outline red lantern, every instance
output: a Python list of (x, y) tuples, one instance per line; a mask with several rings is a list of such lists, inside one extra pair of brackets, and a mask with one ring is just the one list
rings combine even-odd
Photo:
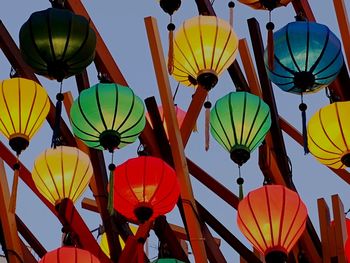
[(347, 235), (348, 237), (345, 244), (345, 253), (347, 261), (350, 262), (350, 219), (347, 219), (346, 217), (346, 223)]
[(61, 247), (59, 248), (54, 250), (47, 253), (39, 262), (40, 263), (100, 263), (99, 259), (97, 258), (88, 251), (74, 247)]
[(157, 216), (165, 214), (171, 211), (174, 207), (178, 199), (180, 191), (178, 182), (175, 171), (161, 159), (149, 156), (144, 156), (131, 159), (116, 167), (115, 171), (114, 190), (114, 208), (130, 220), (142, 222), (155, 219)]
[(287, 255), (294, 245), (298, 240), (305, 229), (307, 217), (307, 209), (306, 207), (296, 192), (292, 191), (281, 185), (267, 185), (251, 192), (239, 203), (238, 210), (237, 223), (241, 231), (245, 236), (253, 245), (257, 249), (264, 255), (267, 263), (273, 263), (286, 262)]

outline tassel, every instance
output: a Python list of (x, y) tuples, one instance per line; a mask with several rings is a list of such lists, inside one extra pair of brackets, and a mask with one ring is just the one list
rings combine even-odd
[(239, 200), (242, 200), (244, 198), (243, 187), (244, 179), (241, 177), (240, 176), (237, 180), (237, 184), (239, 185)]
[(64, 98), (64, 96), (62, 93), (58, 93), (56, 96), (57, 101), (56, 104), (55, 121), (55, 125), (54, 127), (52, 140), (51, 147), (55, 147), (60, 145), (61, 141), (60, 136), (60, 124), (62, 108), (62, 102)]
[(274, 42), (273, 35), (274, 25), (272, 22), (268, 22), (266, 25), (266, 27), (268, 31), (268, 38), (267, 42), (268, 52), (268, 66), (271, 71), (274, 69)]
[(304, 153), (305, 155), (309, 153), (308, 144), (307, 134), (306, 121), (306, 112), (307, 106), (306, 104), (302, 102), (299, 106), (299, 110), (301, 111), (302, 117), (302, 133), (303, 137)]
[(114, 171), (116, 167), (115, 166), (112, 162), (108, 167), (110, 171), (109, 188), (108, 198), (108, 202), (107, 209), (110, 215), (113, 215), (114, 213)]
[(230, 16), (229, 18), (230, 20), (230, 24), (233, 29), (233, 10), (235, 6), (235, 3), (232, 1), (231, 0), (228, 4), (229, 9), (231, 10), (229, 10), (230, 14), (229, 12)]
[(210, 138), (209, 134), (210, 116), (210, 110), (211, 106), (212, 106), (210, 101), (206, 101), (204, 104), (205, 110), (205, 151), (208, 151), (209, 149)]
[(17, 162), (14, 166), (14, 177), (12, 187), (11, 198), (10, 196), (9, 211), (11, 213), (15, 213), (16, 210), (17, 194), (19, 172), (20, 166), (19, 162)]
[(168, 72), (171, 76), (172, 75), (174, 67), (174, 47), (173, 49), (174, 44), (173, 35), (173, 31), (175, 30), (175, 26), (173, 23), (169, 23), (167, 27), (167, 28), (169, 32), (169, 42), (168, 59)]

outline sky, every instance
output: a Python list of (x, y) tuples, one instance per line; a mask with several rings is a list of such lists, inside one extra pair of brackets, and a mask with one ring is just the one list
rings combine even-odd
[[(156, 0), (123, 0), (115, 1), (109, 0), (97, 1), (86, 0), (82, 1), (129, 85), (142, 100), (153, 95), (160, 102), (158, 91), (144, 24), (144, 17), (153, 16), (157, 19), (164, 50), (167, 51), (168, 39), (166, 27), (169, 21), (168, 15), (163, 12)], [(288, 135), (284, 134), (287, 152), (292, 164), (293, 180), (300, 195), (308, 209), (309, 215), (318, 234), (319, 228), (317, 209), (317, 199), (323, 196), (330, 205), (331, 194), (339, 194), (347, 211), (350, 207), (350, 192), (347, 184), (334, 174), (326, 167), (318, 163), (310, 154), (305, 156), (302, 147), (293, 141)], [(209, 152), (204, 151), (204, 109), (197, 120), (198, 132), (192, 134), (185, 151), (188, 157), (199, 165), (217, 180), (238, 195), (238, 188), (236, 184), (238, 169), (231, 161), (228, 153), (212, 138)], [(61, 241), (61, 227), (59, 221), (40, 201), (21, 180), (18, 195), (17, 213), (48, 251), (59, 246)], [(251, 246), (238, 230), (236, 223), (236, 212), (207, 188), (192, 178), (193, 189), (196, 198), (228, 229), (250, 248)], [(18, 33), (21, 26), (28, 18), (32, 12), (45, 9), (50, 6), (49, 1), (36, 1), (10, 0), (0, 8), (0, 18), (14, 39), (18, 44)], [(234, 28), (239, 38), (246, 38), (251, 48), (246, 19), (256, 17), (259, 21), (265, 38), (265, 25), (268, 20), (268, 13), (264, 11), (256, 11), (237, 2), (234, 12)], [(284, 92), (274, 86), (275, 95), (279, 114), (300, 130), (301, 120), (298, 108), (300, 101), (298, 96)], [(46, 122), (37, 135), (33, 138), (28, 149), (21, 155), (21, 159), (29, 170), (33, 168), (34, 157), (50, 146), (52, 132)], [(332, 0), (309, 0), (317, 21), (327, 25), (340, 38)], [(242, 168), (242, 175), (245, 180), (244, 188), (245, 194), (262, 185), (263, 177), (257, 162), (257, 151), (255, 151), (249, 161)], [(226, 71), (214, 89), (210, 91), (210, 98), (213, 103), (219, 98), (236, 89)], [(177, 27), (185, 20), (198, 14), (195, 1), (183, 1), (181, 8), (173, 15), (173, 21)], [(294, 11), (291, 5), (275, 10), (272, 15), (276, 30), (294, 20)], [(329, 103), (324, 90), (317, 93), (305, 96), (305, 101), (308, 105), (308, 118), (321, 107)], [(185, 111), (190, 102), (194, 89), (180, 86), (175, 102)], [(95, 228), (102, 222), (98, 215), (82, 209), (78, 200), (76, 206), (91, 230)], [(116, 164), (120, 164), (129, 158), (136, 157), (137, 142), (115, 153)], [(229, 20), (228, 1), (216, 0), (213, 5), (218, 17)], [(39, 79), (48, 92), (53, 101), (59, 87), (58, 83), (39, 76)], [(227, 243), (221, 242), (221, 248), (228, 262), (238, 262), (238, 255)], [(0, 52), (0, 79), (9, 78), (10, 66), (3, 54)], [(74, 77), (64, 81), (63, 87), (64, 91), (71, 91), (76, 99), (77, 94)], [(166, 216), (169, 222), (182, 225), (178, 210), (177, 208)], [(149, 244), (150, 259), (157, 255), (157, 241), (152, 234)], [(88, 69), (91, 85), (97, 83), (97, 73), (94, 66), (90, 65)], [(12, 182), (13, 172), (8, 169), (8, 180)], [(173, 92), (177, 83), (170, 77)], [(89, 189), (82, 196), (93, 197)], [(0, 140), (7, 144), (3, 136), (0, 136)], [(347, 3), (348, 14), (350, 11), (350, 4)], [(63, 110), (63, 116), (67, 120), (66, 114)], [(219, 236), (213, 232), (214, 237)]]

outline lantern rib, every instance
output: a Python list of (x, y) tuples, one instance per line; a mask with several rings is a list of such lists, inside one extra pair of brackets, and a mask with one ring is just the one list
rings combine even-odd
[(349, 150), (349, 147), (348, 146), (345, 138), (343, 129), (342, 124), (339, 117), (339, 112), (338, 105), (339, 104), (335, 103), (335, 108), (337, 117), (337, 121), (339, 126), (339, 129), (341, 133), (341, 137), (344, 143), (344, 145), (347, 151)]
[(273, 228), (272, 222), (271, 213), (270, 201), (268, 191), (266, 187), (264, 189), (266, 200), (268, 202), (266, 202), (268, 210), (269, 221), (269, 225), (271, 238), (271, 243), (272, 247), (275, 247), (274, 237)]
[[(336, 73), (331, 73), (333, 74), (328, 75), (325, 77), (321, 77), (314, 79), (317, 80), (323, 80), (331, 78), (339, 74), (337, 73), (339, 72), (334, 72)], [(314, 83), (317, 85), (325, 85), (324, 83), (320, 83), (315, 81)]]
[[(277, 63), (281, 65), (280, 66), (288, 72), (294, 75), (297, 72), (285, 66), (280, 60), (277, 56), (276, 54), (274, 57)], [(271, 72), (278, 76), (281, 76), (282, 78), (282, 76), (276, 73), (273, 72), (275, 71), (270, 71), (269, 69), (269, 72)], [(292, 76), (291, 78), (293, 78)]]
[[(153, 206), (157, 208), (154, 210), (165, 210), (163, 209), (169, 207), (167, 203), (167, 205), (164, 204), (162, 207), (162, 205), (158, 205), (159, 203), (163, 204), (165, 199), (166, 201), (170, 195), (171, 196), (172, 193), (176, 186), (176, 184), (173, 184), (171, 190), (170, 188), (168, 192), (167, 190), (167, 195), (163, 196), (163, 199), (159, 200), (158, 201), (153, 203)], [(155, 197), (155, 194), (154, 195)], [(153, 200), (153, 197), (152, 198)]]
[[(257, 148), (256, 147), (260, 142), (260, 140), (257, 140), (259, 141), (255, 143), (253, 147), (251, 146), (254, 141), (262, 128), (270, 115), (270, 113), (268, 110), (267, 113), (264, 119), (261, 123), (260, 126), (255, 134), (253, 138), (248, 146), (248, 148), (253, 149)], [(266, 131), (265, 135), (267, 133)]]
[(190, 44), (187, 34), (186, 29), (185, 23), (186, 25), (186, 19), (183, 23), (183, 29), (185, 38), (188, 46), (190, 50), (194, 61), (196, 65), (197, 69), (195, 72), (196, 74), (196, 78), (197, 76), (197, 75), (200, 70), (199, 66), (197, 62), (196, 58), (191, 45)]
[[(34, 82), (35, 92), (34, 91), (34, 96), (32, 100), (30, 109), (28, 113), (28, 116), (23, 133), (26, 134), (28, 133), (26, 133), (27, 131), (28, 125), (32, 116), (32, 114), (34, 106), (34, 102), (36, 101), (37, 93), (37, 84), (38, 83)], [(39, 117), (41, 115), (40, 113)], [(32, 126), (35, 127), (35, 125)], [(37, 120), (39, 119), (38, 117)], [(45, 104), (44, 105), (45, 107)], [(36, 122), (35, 123), (36, 125)]]
[[(276, 71), (270, 71), (269, 69), (269, 73), (270, 73), (281, 78), (291, 79), (295, 78), (292, 76), (287, 76), (276, 73)], [(274, 57), (276, 61), (277, 62), (285, 69), (287, 70), (287, 68), (283, 66), (283, 65), (280, 61), (278, 57), (275, 54), (275, 57)], [(292, 74), (294, 74), (294, 71), (291, 71), (289, 68), (288, 72)], [(293, 80), (292, 84), (294, 82)]]
[(296, 61), (293, 53), (291, 48), (291, 44), (289, 38), (289, 24), (287, 24), (286, 29), (286, 42), (290, 56), (294, 64), (299, 72), (301, 72), (300, 68)]
[(49, 105), (49, 99), (50, 98), (46, 97), (46, 100), (40, 112), (40, 113), (36, 119), (34, 124), (33, 124), (31, 129), (28, 134), (28, 137), (31, 138), (35, 132), (36, 131), (35, 126), (36, 128), (39, 119), (41, 119), (40, 117), (43, 113), (47, 105), (48, 103)]
[[(327, 66), (322, 69), (316, 73), (314, 74), (316, 75), (321, 73), (326, 70), (334, 64), (334, 62), (338, 59), (339, 55), (341, 55), (342, 54), (341, 49), (340, 47), (336, 55)], [(338, 70), (337, 73), (331, 75), (333, 76), (337, 74), (338, 74)]]
[[(135, 95), (133, 91), (131, 89), (132, 94), (133, 94), (132, 98), (132, 102), (128, 112), (124, 119), (119, 126), (116, 131), (119, 132), (119, 131), (124, 125), (127, 121), (131, 114), (134, 106), (135, 104)], [(121, 134), (128, 130), (129, 129), (125, 130), (119, 133), (121, 133)]]
[(6, 126), (2, 120), (2, 118), (0, 118), (0, 121), (2, 125), (5, 130), (4, 130), (0, 128), (1, 132), (4, 133), (5, 136), (9, 138), (10, 136), (10, 132), (8, 131)]
[(115, 85), (115, 97), (116, 95), (115, 102), (114, 111), (113, 115), (113, 119), (111, 127), (112, 130), (114, 130), (114, 127), (116, 118), (118, 111), (119, 97), (118, 86)]
[(285, 188), (283, 188), (282, 195), (282, 201), (283, 207), (281, 211), (280, 220), (280, 230), (278, 240), (278, 245), (281, 245), (281, 240), (283, 228), (284, 219), (286, 206), (285, 198), (286, 194)]
[[(233, 94), (232, 92), (229, 96), (228, 106), (230, 115), (230, 119), (231, 125), (233, 132), (235, 143), (237, 144), (238, 142), (236, 130), (234, 119), (232, 105), (232, 94)], [(229, 138), (227, 136), (228, 141), (230, 142)], [(221, 120), (220, 123), (221, 125)], [(224, 131), (224, 126), (223, 129)], [(231, 146), (232, 148), (232, 145)]]
[(60, 194), (57, 188), (57, 186), (53, 177), (52, 172), (50, 169), (50, 167), (47, 161), (47, 151), (45, 151), (44, 154), (44, 158), (47, 169), (51, 178), (53, 184), (55, 188), (58, 198), (61, 198)]
[(65, 194), (65, 179), (64, 166), (63, 157), (63, 153), (62, 148), (60, 152), (61, 166), (61, 174), (60, 172), (62, 180), (62, 185), (63, 197), (67, 196)]
[[(192, 65), (185, 54), (184, 54), (182, 50), (179, 46), (175, 38), (174, 41), (174, 42), (177, 48), (182, 55), (182, 56), (186, 61), (189, 67), (192, 69), (193, 73), (196, 73), (197, 71)], [(181, 65), (181, 63), (174, 63), (174, 67), (191, 76), (192, 76), (192, 73), (187, 70), (186, 67), (182, 67), (186, 70), (185, 71), (180, 69), (175, 65), (177, 64)], [(177, 61), (176, 57), (174, 57), (174, 60)], [(175, 73), (174, 75), (176, 75)]]
[[(85, 131), (81, 129), (75, 124), (73, 119), (71, 119), (71, 121), (75, 128), (80, 131), (80, 132), (84, 134), (92, 137), (97, 138), (97, 140), (88, 140), (84, 139), (84, 141), (98, 142), (99, 137), (93, 134), (86, 132)], [(76, 135), (78, 138), (82, 140), (82, 138)], [(99, 133), (98, 130), (97, 132)]]
[(292, 87), (286, 90), (286, 92), (295, 92), (299, 93), (299, 88), (297, 86), (293, 85)]
[(319, 56), (313, 65), (310, 69), (310, 72), (313, 73), (313, 72), (316, 68), (320, 62), (325, 52), (328, 45), (329, 40), (330, 36), (330, 31), (328, 28), (327, 33), (327, 34), (325, 42), (321, 52)]
[[(31, 40), (36, 51), (39, 55), (40, 58), (44, 57), (41, 51), (37, 45), (37, 42), (36, 44), (33, 30), (32, 25), (32, 21), (33, 20), (29, 19), (29, 29), (31, 37)], [(31, 56), (31, 60), (34, 61), (39, 64), (43, 67), (47, 67), (47, 65), (45, 61), (43, 61), (44, 63), (38, 61), (32, 57)], [(28, 54), (31, 54), (31, 52), (26, 52), (26, 56)]]
[[(288, 228), (288, 230), (285, 235), (285, 237), (282, 243), (285, 248), (289, 247), (295, 237), (291, 239), (291, 241), (286, 246), (286, 242), (289, 235), (293, 227), (297, 216), (301, 206), (301, 200), (300, 198), (296, 198), (298, 199), (298, 204), (297, 209), (294, 215), (293, 219), (290, 224)], [(303, 225), (304, 224), (301, 224), (301, 228)], [(298, 232), (294, 233), (294, 234), (298, 234), (296, 233)], [(296, 192), (295, 194), (297, 194)]]
[(254, 117), (252, 123), (251, 123), (249, 131), (245, 141), (244, 144), (245, 145), (247, 144), (251, 135), (253, 128), (255, 125), (256, 120), (261, 107), (261, 101), (263, 100), (259, 99), (258, 102), (257, 109), (256, 109)]
[(310, 35), (310, 25), (311, 24), (307, 23), (307, 29), (306, 44), (306, 51), (305, 66), (305, 70), (303, 71), (307, 72), (308, 70), (309, 55)]
[[(48, 35), (49, 45), (51, 53), (52, 56), (54, 61), (56, 61), (57, 60), (55, 52), (53, 45), (52, 38), (53, 40), (51, 26), (51, 21), (50, 16), (51, 12), (46, 12), (46, 18), (48, 29)], [(51, 62), (53, 62), (52, 60)]]
[[(78, 188), (81, 188), (82, 184), (83, 186), (83, 190), (85, 187), (83, 184), (84, 179), (83, 181), (83, 179), (81, 180), (80, 180), (79, 184), (76, 190), (71, 198), (71, 200), (75, 200), (77, 194), (77, 199), (79, 196), (79, 192), (81, 193), (82, 191)], [(83, 176), (81, 177), (84, 178), (85, 178), (86, 175), (90, 169), (91, 165), (90, 161), (87, 167)], [(74, 172), (74, 176), (75, 178), (75, 174)], [(74, 180), (71, 181), (74, 182)]]
[[(6, 110), (8, 114), (10, 120), (13, 128), (13, 131), (16, 132), (16, 129), (12, 118), (11, 113), (9, 109), (8, 105), (4, 92), (4, 82), (2, 82), (2, 94), (6, 108)], [(11, 134), (10, 132), (9, 134)]]
[[(162, 167), (161, 178), (159, 180), (159, 184), (158, 182), (157, 187), (153, 193), (153, 194), (150, 200), (149, 199), (149, 203), (151, 203), (156, 195), (159, 189), (160, 185), (161, 185), (164, 178), (164, 173), (165, 175), (164, 171), (165, 171), (164, 163), (162, 163)], [(143, 185), (145, 189), (145, 182), (143, 182), (144, 185)], [(168, 194), (170, 192), (169, 190)], [(146, 171), (148, 171), (147, 169)]]
[[(205, 54), (204, 50), (203, 43), (202, 28), (200, 26), (199, 29), (200, 43), (201, 45), (202, 57), (205, 70), (207, 68), (206, 63)], [(201, 24), (200, 19), (201, 21), (201, 16), (198, 16), (199, 24)], [(216, 19), (216, 25), (217, 23), (217, 17)]]
[(246, 112), (247, 97), (247, 93), (244, 93), (244, 102), (243, 107), (242, 122), (241, 129), (240, 144), (242, 144), (243, 137), (244, 131), (244, 126), (245, 126), (244, 124)]
[(94, 130), (99, 134), (100, 134), (100, 131), (96, 129), (94, 125), (89, 121), (84, 112), (81, 105), (81, 96), (79, 96), (78, 99), (78, 104), (80, 112), (84, 119), (87, 124)]
[(219, 70), (218, 69), (219, 66), (223, 56), (225, 50), (229, 42), (232, 32), (232, 30), (230, 30), (228, 35), (226, 39), (225, 45), (223, 46), (222, 51), (218, 60), (216, 64), (215, 71), (218, 75), (220, 71), (221, 72), (226, 63), (230, 60), (231, 60), (232, 56), (233, 56), (237, 49), (237, 46), (236, 48), (232, 53), (232, 55), (228, 56), (228, 58)]
[(261, 237), (264, 243), (266, 248), (268, 248), (269, 247), (266, 241), (259, 224), (258, 223), (257, 219), (251, 204), (250, 196), (249, 194), (247, 199), (249, 207), (249, 208), (253, 217), (255, 223), (259, 231)]
[[(217, 111), (217, 107), (214, 107), (214, 112), (215, 110), (216, 117), (218, 120), (222, 130), (226, 138), (228, 145), (231, 148), (228, 148), (226, 147), (228, 151), (231, 151), (232, 145), (228, 136), (226, 130), (225, 130), (221, 120)], [(211, 126), (214, 131), (218, 134), (213, 126)], [(220, 135), (219, 137), (222, 142), (223, 140)], [(224, 145), (226, 145), (225, 142)]]
[[(294, 84), (294, 79), (293, 81), (285, 83), (282, 83), (274, 82), (275, 85), (280, 86), (287, 86), (291, 84)], [(292, 89), (293, 89), (296, 87), (293, 85)]]
[(217, 24), (216, 25), (215, 30), (215, 34), (213, 46), (212, 50), (211, 63), (210, 67), (211, 69), (213, 68), (213, 64), (215, 57), (215, 53), (217, 41), (218, 33), (218, 20), (216, 19)]
[(68, 49), (68, 46), (70, 41), (71, 31), (73, 16), (70, 16), (68, 30), (66, 37), (66, 40), (64, 49), (61, 56), (61, 61), (64, 61), (66, 53)]
[(17, 84), (18, 92), (19, 107), (18, 110), (19, 110), (18, 113), (18, 118), (19, 130), (17, 131), (22, 132), (22, 128), (21, 130), (22, 124), (22, 117), (21, 119), (22, 115), (21, 98), (20, 81), (20, 78), (18, 78), (18, 86)]
[(294, 240), (297, 239), (300, 235), (299, 233), (301, 232), (301, 234), (303, 233), (304, 229), (303, 230), (305, 223), (306, 225), (306, 218), (303, 223), (300, 226), (298, 230), (298, 231), (295, 232), (295, 235), (288, 245), (288, 246), (285, 247), (288, 249), (289, 252), (292, 248), (293, 247), (289, 247), (294, 243), (295, 245)]
[[(137, 202), (141, 201), (139, 199), (133, 190), (133, 188), (130, 183), (129, 178), (128, 168), (129, 164), (130, 161), (129, 160), (125, 167), (125, 176), (126, 182), (128, 186), (131, 191), (129, 191), (133, 194), (134, 198), (138, 201)], [(120, 195), (124, 200), (125, 198)], [(135, 206), (130, 202), (129, 203), (133, 205), (131, 206)], [(114, 191), (117, 192), (119, 191)], [(142, 176), (144, 176), (143, 174)]]
[[(68, 198), (72, 197), (71, 196), (72, 189), (75, 179), (77, 169), (79, 158), (80, 153), (81, 152), (77, 151), (77, 154), (74, 167), (74, 171), (72, 175), (73, 177), (71, 181), (68, 194)], [(75, 198), (71, 198), (72, 202), (74, 199)], [(81, 181), (80, 184), (82, 181), (81, 179)]]
[(262, 248), (260, 244), (256, 239), (250, 230), (244, 222), (244, 220), (242, 219), (240, 214), (238, 212), (237, 214), (238, 216), (240, 221), (244, 228), (250, 236), (252, 240), (254, 240), (255, 245), (256, 245), (259, 250), (259, 251), (263, 253), (264, 249)]
[[(120, 135), (121, 135), (127, 132), (132, 129), (140, 123), (140, 121), (142, 121), (144, 117), (144, 110), (143, 110), (139, 118), (133, 125), (121, 132), (120, 131)], [(133, 137), (140, 134), (138, 131), (136, 134), (132, 135), (123, 136), (123, 138), (126, 138)], [(119, 130), (119, 129), (121, 126), (117, 129)], [(128, 115), (127, 119), (129, 117)]]
[(231, 150), (231, 146), (229, 142), (227, 143), (229, 143), (228, 147), (229, 145), (229, 149), (226, 144), (221, 138), (215, 128), (211, 125), (210, 124), (212, 132), (214, 132), (216, 134), (218, 139), (222, 142), (222, 145), (224, 145), (226, 149), (226, 150), (230, 152)]
[(109, 129), (108, 128), (105, 121), (102, 111), (100, 102), (99, 93), (99, 84), (98, 84), (95, 89), (95, 93), (96, 99), (97, 107), (99, 114), (101, 120), (105, 130)]
[(322, 108), (321, 108), (318, 113), (321, 126), (322, 130), (326, 137), (333, 146), (337, 148), (341, 153), (342, 151), (342, 149), (341, 149), (332, 141), (327, 132), (325, 128), (323, 123), (322, 118), (321, 111), (322, 113)]
[[(51, 203), (55, 203), (55, 198), (52, 194), (50, 190), (47, 186), (42, 177), (41, 178), (41, 174), (38, 171), (36, 166), (34, 164), (34, 168), (38, 177), (46, 189), (47, 191), (50, 195), (52, 199), (51, 198)], [(37, 185), (36, 186), (37, 188)]]

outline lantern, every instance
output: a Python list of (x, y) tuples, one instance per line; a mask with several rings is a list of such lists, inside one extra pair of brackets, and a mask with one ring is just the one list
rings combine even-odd
[[(175, 112), (179, 128), (181, 126), (186, 115), (186, 112), (180, 108), (176, 105), (175, 106)], [(168, 134), (166, 122), (164, 118), (163, 111), (163, 107), (161, 106), (159, 106), (158, 109), (161, 119), (163, 123), (164, 129), (167, 136), (168, 138)], [(151, 125), (153, 129), (152, 123), (150, 120), (149, 114), (147, 112), (146, 114), (146, 118), (151, 124)]]
[(174, 39), (174, 67), (172, 75), (178, 81), (187, 86), (201, 84), (208, 90), (215, 86), (218, 80), (218, 76), (232, 64), (237, 54), (238, 40), (236, 35), (229, 23), (215, 16), (198, 16), (183, 22), (182, 26), (175, 32)]
[(32, 173), (32, 177), (35, 184), (40, 193), (51, 203), (54, 205), (58, 204), (62, 199), (67, 198), (75, 202), (85, 190), (90, 181), (93, 172), (90, 160), (87, 154), (74, 147), (60, 146), (59, 147), (47, 149), (36, 158)]
[(263, 9), (272, 10), (278, 7), (283, 6), (287, 6), (289, 2), (293, 1), (291, 0), (237, 0), (240, 2), (254, 9)]
[(337, 76), (343, 64), (343, 56), (341, 50), (341, 44), (338, 38), (331, 32), (327, 26), (313, 22), (298, 21), (287, 24), (286, 26), (274, 33), (274, 69), (270, 70), (268, 66), (268, 61), (267, 50), (265, 50), (265, 63), (270, 80), (283, 90), (289, 92), (299, 94), (309, 92), (313, 92), (329, 85)]
[(287, 255), (302, 234), (306, 226), (307, 214), (307, 209), (306, 207), (296, 192), (292, 191), (281, 185), (266, 185), (251, 192), (239, 203), (238, 208), (237, 223), (239, 228), (244, 235), (252, 244), (252, 245), (264, 255), (267, 263), (279, 263), (286, 262)]
[(345, 245), (345, 249), (344, 247), (346, 257), (349, 262), (350, 260), (350, 219), (346, 218), (346, 225), (347, 235), (347, 239)]
[(22, 78), (11, 78), (13, 79), (3, 80), (0, 85), (0, 130), (9, 141), (11, 148), (19, 155), (22, 151), (26, 149), (29, 144), (30, 139), (32, 138), (42, 125), (50, 109), (50, 105), (48, 96), (44, 88), (34, 81)]
[(210, 113), (210, 130), (212, 135), (218, 143), (228, 151), (232, 160), (240, 166), (246, 162), (250, 157), (250, 153), (263, 141), (265, 136), (269, 130), (271, 122), (269, 106), (257, 96), (246, 92), (231, 92), (218, 100)]
[(59, 81), (81, 72), (93, 61), (95, 55), (96, 39), (95, 33), (89, 24), (89, 21), (83, 16), (77, 15), (66, 9), (50, 8), (49, 9), (33, 13), (20, 29), (19, 37), (20, 43), (20, 49), (23, 57), (27, 64), (31, 66), (36, 73), (52, 79), (56, 79)]
[(350, 166), (350, 141), (349, 137), (350, 133), (350, 125), (348, 121), (350, 108), (350, 102), (345, 101), (343, 102), (336, 102), (322, 108), (312, 116), (308, 124), (308, 141), (311, 154), (314, 155), (319, 162), (335, 169), (343, 169)]
[(170, 258), (160, 258), (156, 260), (151, 263), (183, 263), (185, 262), (176, 259)]
[(85, 250), (75, 247), (63, 247), (56, 249), (45, 254), (45, 256), (38, 262), (41, 263), (100, 263), (99, 259), (89, 252), (90, 251)]
[(121, 148), (129, 144), (134, 142), (142, 131), (145, 125), (144, 106), (140, 98), (128, 87), (110, 83), (101, 83), (84, 90), (74, 102), (71, 108), (70, 115), (74, 134), (88, 146), (93, 148), (102, 149), (107, 149), (111, 152), (117, 148)]
[(165, 214), (169, 212), (174, 208), (179, 196), (179, 184), (174, 170), (161, 159), (149, 156), (143, 156), (131, 159), (116, 167), (115, 172), (114, 195), (114, 208), (120, 213), (132, 221), (137, 221), (142, 222), (155, 219), (157, 216)]

